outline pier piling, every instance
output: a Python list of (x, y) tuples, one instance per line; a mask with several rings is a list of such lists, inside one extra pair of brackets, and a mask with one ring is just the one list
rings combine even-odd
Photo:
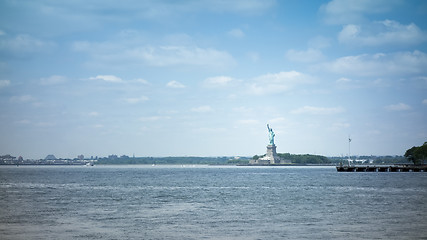
[(427, 165), (381, 165), (377, 166), (373, 165), (356, 165), (344, 166), (340, 164), (341, 165), (336, 167), (338, 172), (426, 172), (427, 170)]

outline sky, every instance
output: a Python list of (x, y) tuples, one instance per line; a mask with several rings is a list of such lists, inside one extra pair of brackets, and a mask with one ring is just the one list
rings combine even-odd
[(363, 0), (301, 1), (250, 0), (112, 1), (0, 0), (0, 154), (9, 154), (27, 159), (40, 159), (51, 153), (60, 158), (74, 158), (78, 155), (103, 157), (112, 154), (134, 156), (250, 156), (264, 154), (269, 142), (267, 124), (274, 130), (277, 152), (282, 153), (336, 156), (357, 155), (403, 155), (408, 148), (421, 145), (427, 141), (427, 1)]

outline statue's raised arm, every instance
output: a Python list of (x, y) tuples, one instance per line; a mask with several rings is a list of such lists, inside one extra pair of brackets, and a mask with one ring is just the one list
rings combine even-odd
[(267, 126), (269, 133), (269, 137), (270, 145), (274, 145), (274, 141), (275, 133), (274, 134), (273, 129), (269, 127), (269, 124), (267, 124)]

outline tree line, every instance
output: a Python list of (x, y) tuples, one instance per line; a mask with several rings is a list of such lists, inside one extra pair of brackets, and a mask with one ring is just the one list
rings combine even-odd
[[(281, 158), (281, 159), (290, 161), (293, 164), (328, 164), (332, 163), (330, 159), (324, 156), (319, 155), (305, 154), (299, 154), (281, 153), (276, 154)], [(252, 157), (254, 158), (252, 159), (256, 160), (266, 155), (256, 155)]]
[(99, 158), (96, 164), (173, 164), (171, 165), (178, 164), (227, 164), (229, 158), (225, 157), (118, 157), (116, 158)]
[(404, 156), (410, 161), (414, 163), (415, 165), (419, 165), (424, 164), (424, 163), (427, 159), (427, 142), (423, 142), (425, 143), (421, 146), (415, 147), (417, 146), (415, 146), (411, 148), (406, 151)]

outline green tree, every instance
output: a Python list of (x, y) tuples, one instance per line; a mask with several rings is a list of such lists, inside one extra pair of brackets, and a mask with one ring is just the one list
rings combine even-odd
[(422, 146), (416, 147), (415, 146), (411, 148), (406, 151), (404, 156), (409, 160), (407, 161), (412, 161), (415, 165), (419, 165), (424, 164), (424, 162), (427, 158), (427, 142), (425, 142)]

